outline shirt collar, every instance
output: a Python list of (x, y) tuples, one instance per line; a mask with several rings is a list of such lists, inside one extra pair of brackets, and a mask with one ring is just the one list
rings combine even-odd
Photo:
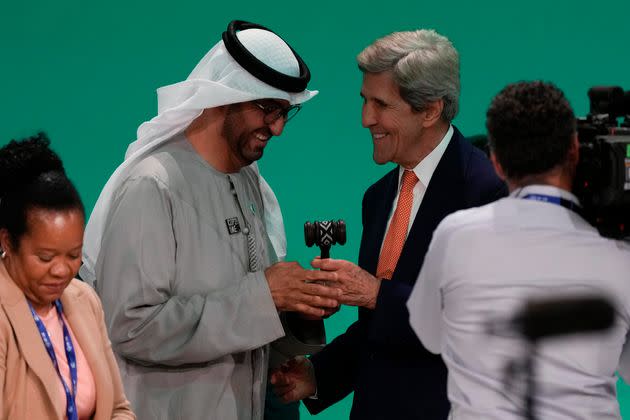
[[(449, 125), (448, 129), (444, 136), (435, 148), (413, 168), (413, 170), (421, 184), (426, 188), (428, 185), (432, 176), (448, 145), (454, 133), (453, 125)], [(399, 166), (399, 185), (403, 173), (405, 169), (401, 166)]]
[(509, 196), (516, 198), (520, 198), (525, 196), (529, 194), (536, 194), (545, 195), (563, 198), (572, 202), (578, 205), (581, 205), (578, 199), (575, 195), (568, 191), (554, 186), (548, 185), (537, 184), (533, 185), (529, 185), (515, 190)]

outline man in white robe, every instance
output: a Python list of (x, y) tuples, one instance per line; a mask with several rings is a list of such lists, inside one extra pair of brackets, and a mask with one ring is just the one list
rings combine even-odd
[[(127, 394), (139, 419), (263, 419), (269, 343), (285, 335), (278, 311), (294, 311), (318, 318), (336, 309), (339, 291), (310, 281), (324, 279), (326, 274), (304, 269), (296, 263), (276, 262), (284, 256), (284, 230), (276, 198), (252, 163), (260, 158), (270, 138), (281, 134), (286, 123), (302, 103), (318, 93), (306, 90), (308, 68), (283, 40), (266, 28), (242, 22), (232, 22), (222, 40), (210, 50), (185, 81), (159, 89), (159, 115), (138, 127), (138, 140), (130, 145), (125, 160), (106, 184), (87, 225), (82, 276), (94, 285), (103, 303), (112, 344), (118, 360)], [(243, 59), (244, 50), (256, 59)]]

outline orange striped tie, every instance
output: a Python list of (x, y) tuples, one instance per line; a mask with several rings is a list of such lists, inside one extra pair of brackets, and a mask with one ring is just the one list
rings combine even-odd
[(406, 239), (413, 200), (413, 189), (418, 180), (414, 172), (409, 170), (404, 170), (402, 177), (402, 185), (393, 217), (386, 235), (379, 259), (376, 273), (376, 277), (389, 280), (391, 279)]

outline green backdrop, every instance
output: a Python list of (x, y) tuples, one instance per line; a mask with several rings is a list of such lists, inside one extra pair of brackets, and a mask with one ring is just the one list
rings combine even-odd
[[(360, 122), (360, 74), (355, 65), (355, 55), (376, 38), (395, 31), (430, 27), (450, 38), (462, 57), (462, 88), (460, 114), (454, 122), (465, 135), (484, 133), (484, 114), (491, 98), (507, 83), (524, 79), (551, 80), (564, 90), (579, 116), (588, 113), (587, 89), (594, 85), (616, 84), (630, 90), (630, 54), (628, 50), (630, 5), (627, 0), (590, 2), (531, 0), (527, 2), (471, 1), (430, 2), (394, 0), (389, 2), (357, 1), (277, 2), (244, 0), (231, 2), (142, 0), (135, 1), (87, 2), (74, 0), (17, 2), (8, 0), (0, 3), (0, 143), (46, 129), (90, 210), (103, 184), (122, 158), (140, 123), (156, 114), (156, 88), (184, 79), (203, 55), (217, 40), (229, 21), (236, 18), (264, 24), (288, 39), (309, 65), (313, 76), (310, 87), (321, 91), (268, 147), (260, 166), (282, 204), (288, 235), (289, 257), (305, 265), (318, 253), (304, 245), (302, 226), (306, 220), (341, 218), (347, 221), (349, 239), (345, 246), (332, 249), (332, 256), (356, 261), (360, 235), (360, 204), (364, 189), (391, 168), (375, 166), (371, 158), (371, 138)], [(326, 322), (330, 339), (341, 333), (356, 317), (355, 309), (344, 309)], [(349, 398), (316, 417), (323, 419), (348, 418)], [(619, 383), (622, 410), (630, 417), (630, 388)]]

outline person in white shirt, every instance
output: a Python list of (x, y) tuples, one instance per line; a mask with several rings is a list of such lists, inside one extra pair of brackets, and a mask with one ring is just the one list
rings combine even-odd
[(609, 331), (556, 337), (541, 342), (534, 356), (536, 391), (533, 397), (536, 419), (620, 419), (615, 386), (615, 370), (626, 379), (630, 376), (630, 354), (626, 340), (630, 324), (630, 246), (626, 243), (604, 238), (582, 218), (578, 199), (570, 192), (579, 156), (574, 113), (562, 92), (552, 84), (537, 81), (510, 84), (495, 97), (487, 113), (487, 124), (492, 161), (499, 176), (506, 180), (511, 196), (481, 207), (457, 212), (444, 219), (435, 232), (421, 271), (407, 305), (413, 329), (428, 350), (441, 354), (448, 368), (448, 391), (452, 419), (521, 419), (525, 409), (525, 399), (521, 387), (506, 383), (506, 368), (510, 363), (526, 358), (529, 347), (517, 334), (490, 335), (487, 330), (488, 322), (511, 319), (526, 301), (557, 296), (607, 295), (616, 306), (615, 324)]

